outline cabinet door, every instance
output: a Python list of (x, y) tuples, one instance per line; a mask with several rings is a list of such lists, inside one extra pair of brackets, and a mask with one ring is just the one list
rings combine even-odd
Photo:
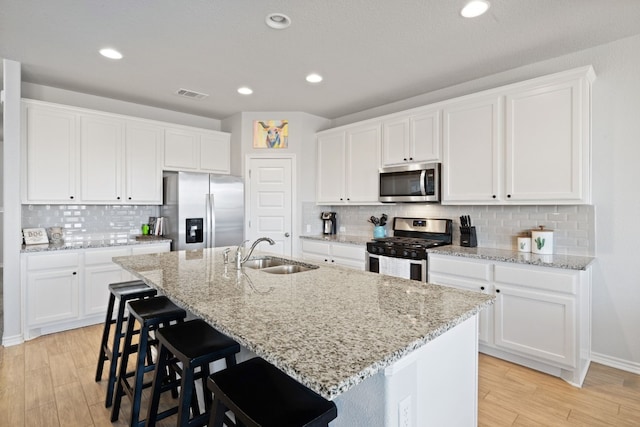
[(93, 249), (85, 251), (85, 261), (83, 290), (84, 294), (84, 302), (83, 315), (88, 316), (102, 314), (106, 313), (109, 295), (108, 286), (110, 284), (124, 281), (128, 278), (123, 269), (112, 261), (112, 257), (125, 256), (130, 255), (131, 252), (129, 248), (110, 248), (108, 249)]
[(317, 203), (344, 203), (346, 198), (345, 193), (345, 134), (343, 131), (324, 135), (319, 135), (317, 141), (318, 164), (317, 179)]
[(199, 142), (199, 134), (180, 129), (172, 129), (170, 128), (165, 130), (164, 153), (164, 169), (169, 170), (181, 170), (185, 171), (198, 169)]
[(78, 285), (78, 268), (65, 268), (63, 269), (36, 271), (27, 273), (27, 321), (30, 326), (50, 323), (65, 320), (71, 320), (79, 318)]
[(226, 174), (230, 174), (230, 135), (222, 133), (211, 133), (209, 134), (202, 134), (200, 140), (200, 170), (213, 173)]
[(387, 166), (402, 164), (414, 160), (409, 149), (410, 143), (410, 119), (407, 117), (401, 117), (383, 122), (382, 151), (382, 165)]
[(156, 126), (133, 122), (129, 122), (126, 126), (125, 143), (126, 202), (140, 204), (162, 204), (162, 169), (161, 165), (163, 129)]
[(502, 170), (500, 146), (502, 141), (501, 125), (502, 97), (494, 97), (459, 102), (445, 108), (443, 114), (443, 202), (475, 202), (489, 203), (501, 199), (499, 184), (500, 172)]
[(588, 133), (583, 132), (584, 128), (581, 95), (583, 91), (581, 83), (581, 79), (514, 92), (507, 95), (506, 102), (505, 190), (508, 199), (515, 201), (586, 201), (585, 189), (588, 185), (585, 176), (589, 164), (583, 160), (588, 158)]
[(82, 202), (96, 202), (119, 203), (123, 201), (124, 195), (122, 181), (123, 172), (122, 168), (124, 121), (120, 119), (116, 119), (95, 115), (82, 115), (80, 119), (81, 123), (81, 152)]
[(24, 110), (25, 124), (25, 130), (24, 134), (26, 150), (26, 181), (24, 198), (26, 202), (36, 203), (41, 202), (53, 202), (68, 203), (77, 200), (79, 195), (77, 191), (77, 167), (79, 151), (77, 145), (77, 121), (75, 113), (61, 109), (25, 104)]
[(440, 111), (436, 110), (423, 113), (410, 117), (410, 151), (409, 155), (411, 160), (417, 162), (439, 161), (441, 156), (441, 125), (440, 127), (441, 118)]
[(335, 263), (335, 264), (359, 270), (365, 270), (366, 264), (366, 247), (353, 245), (332, 243), (331, 248), (332, 259)]
[(508, 285), (496, 282), (496, 299), (494, 314), (495, 327), (494, 331), (495, 346), (551, 362), (558, 363), (568, 366), (575, 367), (575, 347), (576, 343), (575, 304), (574, 298), (565, 295)]
[(347, 202), (352, 203), (377, 203), (379, 198), (379, 177), (381, 144), (380, 129), (380, 124), (374, 124), (351, 129), (346, 131), (347, 151), (346, 156), (347, 160), (346, 175), (346, 192)]

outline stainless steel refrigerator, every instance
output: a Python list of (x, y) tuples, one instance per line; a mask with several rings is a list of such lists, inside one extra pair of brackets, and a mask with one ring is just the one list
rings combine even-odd
[(244, 185), (241, 178), (235, 176), (182, 172), (163, 172), (163, 205), (160, 210), (161, 216), (165, 218), (164, 235), (172, 239), (171, 250), (185, 250), (238, 245), (243, 241), (244, 231)]

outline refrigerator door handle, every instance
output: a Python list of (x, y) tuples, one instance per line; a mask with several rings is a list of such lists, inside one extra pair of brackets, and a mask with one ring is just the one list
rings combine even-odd
[(210, 220), (210, 224), (208, 232), (209, 234), (209, 247), (214, 249), (215, 245), (215, 227), (216, 223), (215, 210), (215, 199), (214, 194), (208, 194), (209, 202), (209, 209), (208, 213)]
[(210, 238), (209, 233), (211, 221), (210, 215), (211, 211), (209, 194), (205, 194), (205, 229), (203, 230), (204, 244), (205, 249), (210, 247)]

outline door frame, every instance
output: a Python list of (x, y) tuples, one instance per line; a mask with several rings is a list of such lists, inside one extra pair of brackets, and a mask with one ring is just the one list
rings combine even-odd
[(291, 159), (291, 250), (294, 257), (299, 253), (298, 222), (298, 217), (300, 210), (297, 204), (297, 162), (296, 155), (292, 153), (265, 153), (263, 154), (249, 154), (245, 155), (244, 172), (245, 190), (244, 194), (245, 200), (245, 219), (244, 232), (245, 238), (249, 235), (248, 230), (248, 221), (251, 216), (251, 199), (251, 179), (249, 178), (252, 161), (260, 159)]

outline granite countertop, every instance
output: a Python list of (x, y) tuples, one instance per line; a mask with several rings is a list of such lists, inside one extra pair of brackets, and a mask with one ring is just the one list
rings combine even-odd
[(115, 262), (255, 353), (324, 397), (332, 399), (457, 325), (493, 303), (495, 297), (482, 294), (334, 266), (321, 266), (316, 269), (289, 275), (273, 274), (245, 267), (239, 271), (231, 264), (223, 265), (222, 248), (113, 258)]
[(340, 234), (330, 235), (319, 234), (321, 235), (301, 235), (300, 238), (304, 239), (325, 241), (329, 242), (338, 243), (342, 243), (365, 246), (367, 242), (369, 242), (373, 240), (371, 236), (361, 236)]
[(475, 248), (456, 246), (451, 245), (428, 249), (428, 253), (433, 254), (438, 254), (480, 259), (521, 264), (558, 268), (576, 270), (585, 270), (594, 259), (593, 257), (556, 254), (552, 255), (544, 255), (529, 253), (525, 253), (512, 250), (508, 250), (476, 247)]
[(89, 237), (83, 237), (73, 240), (65, 240), (61, 243), (38, 244), (34, 245), (22, 245), (21, 253), (30, 253), (51, 251), (72, 250), (95, 248), (102, 248), (120, 246), (154, 244), (167, 242), (171, 242), (171, 239), (160, 236), (135, 236), (101, 236), (95, 239), (95, 236)]

